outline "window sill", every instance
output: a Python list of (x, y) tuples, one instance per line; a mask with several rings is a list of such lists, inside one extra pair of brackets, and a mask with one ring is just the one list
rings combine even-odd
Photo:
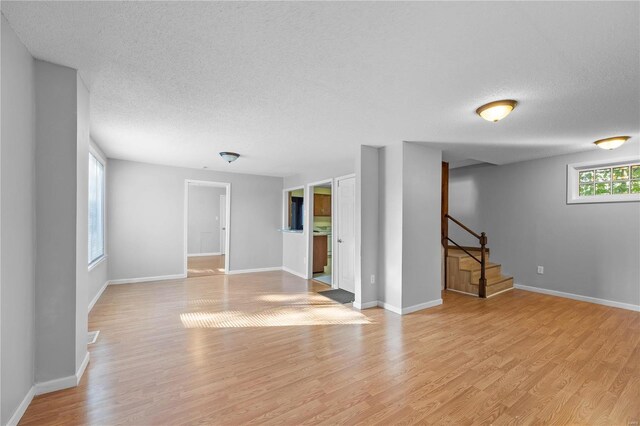
[(304, 233), (304, 230), (293, 230), (281, 229), (281, 232), (285, 233), (289, 233), (300, 234)]
[(90, 264), (89, 263), (88, 270), (89, 272), (105, 261), (106, 261), (107, 257), (107, 255), (104, 255), (94, 261)]

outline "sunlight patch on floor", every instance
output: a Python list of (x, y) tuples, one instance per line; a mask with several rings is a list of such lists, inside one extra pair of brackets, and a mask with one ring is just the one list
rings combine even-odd
[(301, 293), (299, 294), (270, 294), (257, 296), (255, 299), (259, 301), (268, 302), (274, 302), (283, 304), (300, 305), (298, 304), (309, 305), (335, 305), (335, 303), (327, 298), (316, 293)]
[(299, 326), (320, 325), (335, 325), (370, 324), (371, 322), (368, 318), (359, 312), (353, 311), (340, 305), (332, 304), (332, 306), (318, 306), (296, 307), (286, 306), (255, 312), (235, 311), (231, 310), (219, 312), (198, 312), (184, 313), (180, 315), (181, 322), (185, 328), (228, 328), (261, 327)]

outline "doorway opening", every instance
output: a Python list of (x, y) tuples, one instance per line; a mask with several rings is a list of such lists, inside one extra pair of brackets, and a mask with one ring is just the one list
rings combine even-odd
[(312, 279), (328, 286), (333, 287), (333, 260), (332, 249), (334, 245), (333, 238), (333, 180), (315, 183), (309, 185), (308, 192), (310, 198), (309, 215), (311, 233), (310, 234), (309, 254), (308, 259), (310, 259), (309, 265)]
[(202, 181), (185, 180), (185, 196), (184, 257), (184, 273), (187, 278), (226, 274), (229, 269), (229, 243), (230, 229), (229, 225), (230, 203), (230, 184), (226, 183)]

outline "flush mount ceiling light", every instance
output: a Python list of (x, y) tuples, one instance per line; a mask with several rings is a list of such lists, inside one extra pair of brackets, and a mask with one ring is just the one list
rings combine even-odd
[(618, 136), (614, 137), (598, 140), (593, 143), (601, 149), (611, 150), (615, 149), (623, 145), (631, 137), (627, 136)]
[(238, 159), (241, 156), (237, 153), (231, 152), (221, 152), (219, 153), (222, 158), (229, 163), (230, 163)]
[(491, 102), (481, 106), (476, 111), (477, 114), (487, 121), (496, 122), (504, 118), (511, 113), (517, 104), (517, 101), (513, 100), (501, 100), (497, 101)]

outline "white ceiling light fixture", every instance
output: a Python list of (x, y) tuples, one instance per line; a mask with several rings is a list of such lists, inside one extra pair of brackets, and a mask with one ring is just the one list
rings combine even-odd
[(476, 111), (477, 114), (484, 119), (491, 122), (496, 122), (504, 118), (511, 113), (516, 106), (518, 101), (512, 100), (500, 100), (498, 101), (491, 102), (481, 106)]
[(594, 144), (602, 149), (608, 150), (612, 150), (618, 148), (624, 144), (631, 136), (616, 136), (612, 137), (595, 141)]
[(236, 161), (240, 156), (240, 154), (232, 152), (220, 152), (219, 154), (223, 159), (229, 163)]

